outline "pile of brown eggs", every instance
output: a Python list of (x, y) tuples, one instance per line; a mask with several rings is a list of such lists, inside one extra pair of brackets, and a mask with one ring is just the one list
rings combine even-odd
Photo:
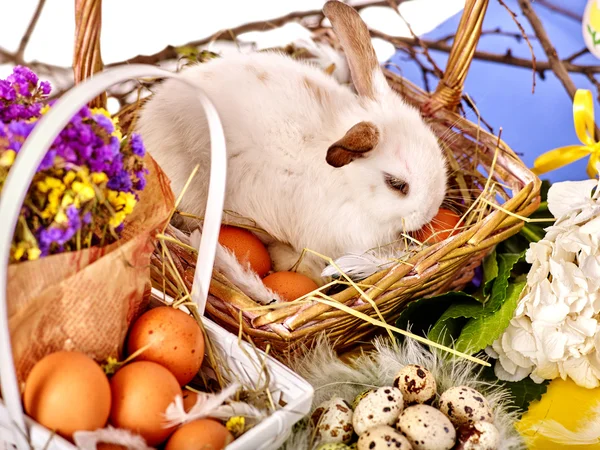
[[(194, 405), (196, 395), (185, 388), (200, 370), (204, 357), (205, 342), (203, 333), (195, 319), (183, 311), (167, 306), (162, 306), (144, 312), (130, 328), (127, 341), (127, 352), (130, 356), (143, 349), (132, 361), (122, 365), (110, 378), (100, 365), (83, 353), (75, 351), (59, 351), (47, 355), (34, 366), (26, 380), (23, 400), (27, 414), (42, 425), (72, 442), (75, 431), (92, 431), (103, 428), (108, 424), (116, 428), (128, 430), (144, 438), (148, 446), (155, 447), (166, 443), (165, 450), (224, 449), (234, 438), (222, 422), (211, 419), (199, 419), (178, 427), (164, 427), (164, 415), (168, 406), (179, 396), (183, 397), (186, 412)], [(96, 448), (126, 448), (116, 445), (105, 444)]]
[(401, 369), (394, 379), (394, 385), (368, 390), (358, 395), (351, 406), (340, 397), (335, 397), (318, 406), (311, 416), (311, 430), (318, 450), (376, 450), (387, 449), (410, 450), (497, 450), (501, 438), (493, 423), (494, 413), (485, 397), (475, 389), (465, 386), (452, 387), (444, 392), (437, 399), (437, 383), (430, 371), (418, 365), (407, 365)]

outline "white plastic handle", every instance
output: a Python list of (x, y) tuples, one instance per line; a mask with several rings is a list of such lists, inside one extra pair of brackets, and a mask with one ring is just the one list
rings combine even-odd
[(221, 122), (214, 106), (202, 90), (175, 74), (150, 65), (130, 65), (109, 69), (97, 74), (65, 93), (41, 119), (23, 145), (5, 182), (0, 201), (0, 387), (9, 415), (20, 432), (13, 432), (18, 450), (29, 450), (29, 432), (26, 426), (14, 365), (8, 323), (7, 298), (7, 272), (9, 264), (11, 242), (25, 196), (40, 163), (56, 138), (77, 112), (92, 99), (116, 83), (142, 77), (174, 78), (186, 84), (197, 91), (198, 99), (207, 117), (211, 142), (211, 164), (209, 190), (203, 231), (199, 251), (203, 258), (201, 265), (199, 256), (192, 292), (192, 298), (198, 306), (199, 311), (203, 314), (210, 284), (221, 222), (225, 190), (227, 161), (224, 135)]

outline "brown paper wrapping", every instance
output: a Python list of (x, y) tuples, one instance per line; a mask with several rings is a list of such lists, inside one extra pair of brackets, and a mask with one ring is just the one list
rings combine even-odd
[(29, 372), (35, 363), (48, 353), (62, 349), (83, 351), (100, 362), (111, 356), (120, 358), (123, 345), (129, 325), (147, 305), (150, 289), (150, 257), (153, 251), (155, 234), (163, 228), (174, 205), (174, 199), (169, 180), (152, 158), (147, 154), (146, 163), (150, 171), (147, 177), (147, 185), (140, 195), (140, 200), (127, 220), (120, 240), (106, 247), (59, 254), (33, 261), (10, 265), (8, 272), (8, 309), (13, 351), (18, 379), (22, 387)]

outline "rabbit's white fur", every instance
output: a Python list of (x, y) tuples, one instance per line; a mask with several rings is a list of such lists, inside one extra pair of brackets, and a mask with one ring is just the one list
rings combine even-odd
[[(360, 253), (396, 240), (399, 232), (416, 230), (433, 218), (442, 202), (446, 192), (446, 170), (444, 158), (435, 137), (416, 109), (409, 106), (389, 87), (376, 61), (359, 61), (346, 51), (359, 96), (316, 67), (277, 53), (240, 54), (217, 59), (182, 70), (181, 76), (204, 90), (217, 109), (225, 131), (228, 156), (228, 172), (225, 208), (253, 220), (276, 240), (269, 247), (275, 270), (288, 270), (297, 260), (302, 249), (308, 248), (332, 258), (351, 253)], [(176, 195), (181, 191), (194, 165), (199, 164), (200, 170), (183, 199), (180, 208), (202, 217), (206, 203), (209, 172), (209, 136), (205, 117), (193, 90), (174, 80), (167, 80), (160, 85), (141, 113), (137, 126), (148, 150), (170, 178)], [(326, 162), (328, 148), (345, 136), (352, 127), (363, 120), (374, 124), (379, 132), (379, 140), (375, 148), (341, 167), (333, 167)], [(326, 262), (310, 257), (303, 271), (318, 282)], [(407, 181), (409, 185), (408, 195), (403, 196), (386, 185), (385, 174)]]

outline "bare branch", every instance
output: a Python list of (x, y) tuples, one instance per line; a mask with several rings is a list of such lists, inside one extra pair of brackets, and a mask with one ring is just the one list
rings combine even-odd
[(576, 88), (564, 64), (559, 58), (557, 52), (548, 36), (542, 23), (533, 9), (529, 0), (517, 0), (523, 13), (530, 23), (547, 56), (550, 68), (559, 79), (567, 91), (570, 97), (573, 98), (576, 92)]
[(28, 26), (25, 32), (20, 41), (19, 46), (17, 50), (14, 55), (16, 60), (20, 64), (24, 64), (23, 56), (32, 34), (38, 21), (45, 4), (47, 0), (39, 0), (36, 8)]
[[(256, 31), (264, 31), (277, 28), (287, 23), (314, 17), (319, 20), (315, 24), (318, 28), (324, 17), (323, 13), (321, 9), (315, 9), (306, 11), (294, 12), (269, 20), (252, 22), (229, 29), (219, 31), (209, 36), (183, 45), (182, 47), (199, 47), (218, 40), (229, 41), (235, 41), (240, 34)], [(113, 63), (107, 65), (107, 67), (125, 64), (154, 64), (158, 62), (170, 59), (176, 59), (178, 55), (176, 50), (176, 46), (169, 45), (157, 53), (149, 55), (139, 55), (130, 59)], [(367, 7), (380, 6), (390, 6), (386, 0), (359, 3), (351, 6), (358, 11)], [(408, 0), (396, 0), (401, 3)]]
[[(479, 51), (474, 52), (474, 59), (499, 63), (507, 65), (531, 69), (534, 67), (532, 60), (524, 58), (514, 57), (510, 51), (505, 54), (501, 54)], [(399, 49), (403, 49), (407, 47), (417, 45), (416, 41), (411, 37), (391, 36), (376, 30), (370, 30), (371, 36), (386, 40), (394, 45)], [(600, 65), (576, 65), (566, 61), (562, 61), (563, 66), (570, 72), (576, 73), (591, 74), (600, 73)], [(451, 49), (451, 45), (443, 42), (431, 41), (424, 41), (430, 50), (435, 50), (449, 53)], [(551, 70), (550, 63), (536, 61), (536, 71), (544, 71)]]
[(557, 5), (547, 0), (536, 0), (536, 4), (540, 4), (539, 5), (556, 12), (579, 22), (583, 22), (583, 18), (576, 13), (572, 11)]
[(593, 84), (597, 91), (597, 97), (600, 102), (600, 82), (591, 74), (585, 74), (586, 78)]
[(504, 7), (511, 17), (513, 21), (517, 26), (524, 37), (530, 51), (532, 59), (532, 93), (536, 92), (535, 91), (536, 79), (536, 60), (534, 52), (531, 44), (524, 29), (518, 20), (515, 13), (505, 4), (503, 0), (498, 0), (499, 3)]
[[(533, 9), (529, 0), (517, 0), (523, 13), (529, 21), (545, 52), (551, 69), (564, 86), (571, 99), (573, 99), (577, 90), (575, 85), (570, 77), (568, 70), (565, 63), (559, 59), (557, 52), (549, 38), (539, 18)], [(595, 125), (595, 133), (596, 137), (600, 136), (600, 130)]]
[(589, 49), (587, 47), (573, 54), (565, 59), (564, 62), (572, 62), (576, 59), (580, 57), (589, 53)]
[[(494, 28), (496, 29), (486, 30), (481, 32), (481, 36), (485, 36), (496, 35), (502, 36), (511, 37), (515, 39), (519, 42), (523, 39), (523, 34), (519, 33), (503, 31), (500, 27)], [(452, 41), (456, 37), (456, 33), (453, 33), (436, 40), (436, 42), (445, 42)], [(537, 38), (532, 35), (526, 35), (528, 39), (533, 40)]]
[(399, 9), (398, 4), (398, 0), (388, 0), (389, 5), (398, 15), (406, 25), (413, 38), (417, 44), (423, 49), (423, 53), (427, 60), (431, 65), (435, 74), (439, 77), (443, 77), (443, 72), (437, 65), (429, 53), (427, 45), (425, 44), (413, 30), (409, 22), (404, 18)]

